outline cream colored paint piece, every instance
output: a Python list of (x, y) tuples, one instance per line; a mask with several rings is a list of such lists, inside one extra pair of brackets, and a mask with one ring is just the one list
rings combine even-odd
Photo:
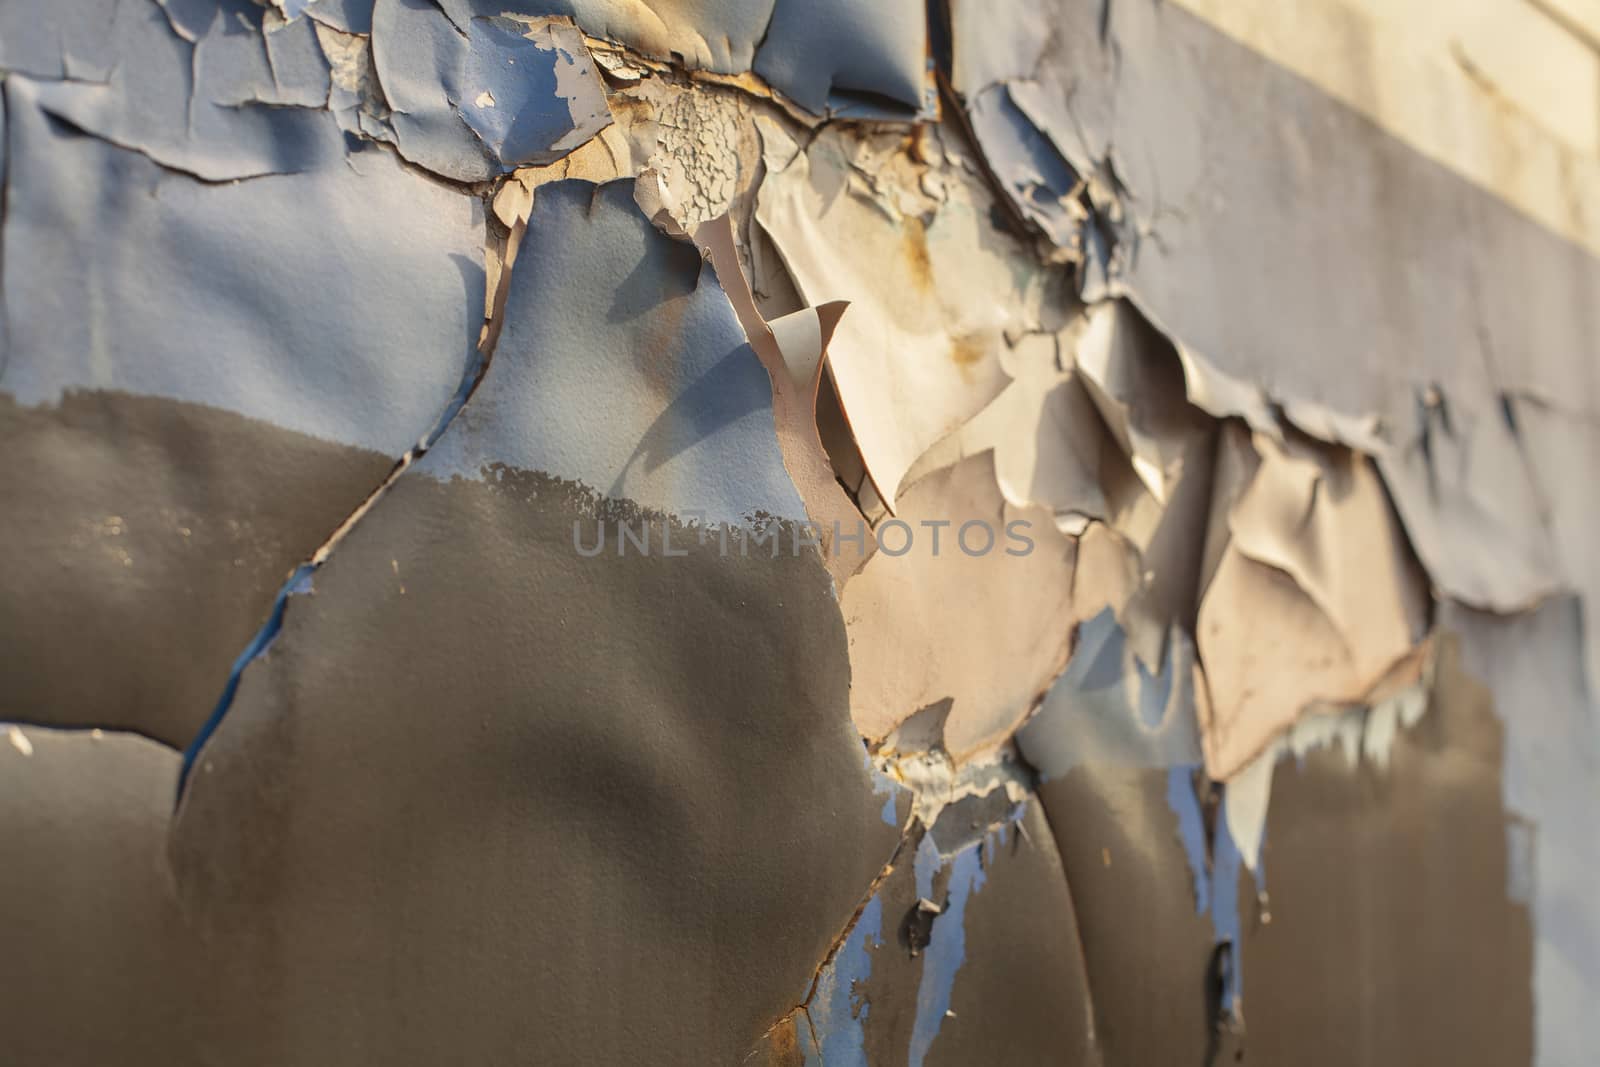
[[(1391, 20), (1376, 18), (1380, 0), (1286, 4), (1276, 0), (1174, 0), (1175, 4), (1201, 18), (1222, 33), (1302, 77), (1429, 158), (1498, 197), (1551, 230), (1600, 255), (1600, 211), (1586, 192), (1600, 186), (1600, 160), (1575, 148), (1518, 107), (1501, 106), (1438, 41), (1396, 29)], [(1455, 5), (1434, 3), (1427, 8), (1446, 13)]]
[(1158, 503), (1165, 503), (1171, 489), (1182, 473), (1183, 461), (1195, 436), (1208, 430), (1211, 420), (1190, 406), (1187, 397), (1183, 365), (1172, 346), (1127, 301), (1111, 300), (1094, 305), (1087, 313), (1086, 322), (1074, 348), (1074, 362), (1107, 424), (1137, 475)]
[(1371, 460), (1347, 449), (1272, 438), (1234, 428), (1224, 433), (1219, 449), (1196, 638), (1208, 680), (1210, 705), (1202, 721), (1207, 770), (1217, 780), (1229, 780), (1307, 710), (1317, 705), (1346, 705), (1386, 696), (1417, 669), (1428, 600), (1427, 579), (1413, 559)]
[(1263, 460), (1251, 484), (1232, 511), (1229, 524), (1235, 548), (1248, 557), (1288, 573), (1338, 629), (1359, 678), (1375, 680), (1411, 650), (1424, 629), (1428, 594), (1426, 578), (1414, 561), (1372, 461), (1345, 448), (1316, 447), (1297, 441), (1282, 444), (1260, 433), (1253, 442)]
[[(948, 699), (952, 702), (944, 728), (944, 746), (958, 762), (995, 749), (1020, 725), (1066, 664), (1070, 652), (1075, 545), (1056, 531), (1048, 512), (1008, 510), (996, 485), (991, 457), (982, 454), (930, 475), (907, 488), (898, 517), (878, 525), (879, 552), (845, 585), (841, 600), (850, 645), (852, 718), (863, 737), (878, 742), (918, 710)], [(982, 556), (969, 555), (960, 548), (960, 526), (971, 521), (985, 525), (995, 534), (994, 548)], [(1032, 550), (1017, 556), (1023, 545), (1006, 537), (1007, 522), (1027, 522), (1027, 528), (1012, 527), (1033, 541)], [(987, 538), (975, 527), (967, 533), (968, 548), (977, 549)], [(930, 522), (944, 522), (935, 555)]]
[(1197, 643), (1209, 690), (1209, 709), (1202, 703), (1202, 740), (1207, 772), (1215, 780), (1229, 781), (1314, 703), (1343, 704), (1359, 701), (1365, 688), (1338, 630), (1288, 574), (1249, 559), (1232, 546), (1226, 550), (1200, 606)]
[(808, 308), (771, 320), (767, 323), (781, 352), (792, 383), (798, 388), (809, 388), (819, 373), (824, 344), (820, 321), (814, 308)]
[(893, 509), (905, 475), (928, 448), (984, 408), (1008, 383), (999, 359), (1006, 334), (1025, 332), (1010, 245), (990, 226), (985, 195), (966, 180), (945, 182), (946, 199), (929, 218), (901, 213), (897, 206), (879, 198), (855, 166), (859, 143), (846, 132), (825, 127), (805, 153), (796, 155), (763, 127), (769, 173), (758, 192), (757, 220), (772, 240), (803, 298), (811, 304), (848, 299), (852, 305), (829, 349), (833, 380), (867, 470), (884, 502)]
[(981, 411), (921, 455), (901, 481), (906, 488), (928, 474), (985, 451), (993, 451), (997, 482), (1006, 500), (1017, 507), (1044, 507), (1059, 520), (1105, 519), (1109, 510), (1100, 483), (1104, 453), (1117, 447), (1108, 436), (1098, 411), (1074, 372), (1058, 370), (1053, 336), (1031, 334), (1026, 343), (1005, 348), (1001, 355), (1002, 365), (1014, 380)]
[(1168, 633), (1173, 625), (1192, 626), (1204, 543), (1196, 534), (1207, 526), (1217, 421), (1189, 403), (1185, 364), (1179, 351), (1129, 302), (1115, 299), (1092, 306), (1074, 335), (1070, 357), (1100, 418), (1108, 446), (1096, 469), (1107, 502), (1106, 519), (1125, 545), (1138, 578), (1137, 589), (1116, 613), (1132, 647), (1147, 670), (1159, 670)]
[(1073, 616), (1078, 619), (1090, 619), (1109, 606), (1120, 622), (1127, 604), (1137, 593), (1141, 583), (1137, 555), (1124, 540), (1103, 523), (1096, 522), (1089, 525), (1078, 539), (1077, 569), (1073, 591)]

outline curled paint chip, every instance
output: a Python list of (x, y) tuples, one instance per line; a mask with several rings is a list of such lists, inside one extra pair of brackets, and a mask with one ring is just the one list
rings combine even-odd
[[(496, 361), (498, 389), (480, 394), (466, 410), (466, 431), (446, 435), (417, 468), (440, 479), (494, 477), (485, 462), (496, 462), (580, 482), (610, 497), (629, 499), (649, 509), (715, 524), (740, 524), (754, 516), (803, 521), (807, 513), (784, 466), (775, 430), (772, 386), (712, 268), (689, 242), (671, 239), (655, 229), (635, 205), (631, 180), (595, 185), (573, 180), (539, 186), (511, 280)], [(484, 460), (487, 441), (493, 441), (492, 461)]]
[[(856, 171), (864, 145), (828, 127), (802, 153), (786, 159), (778, 136), (766, 137), (768, 176), (760, 188), (756, 214), (806, 301), (851, 300), (853, 309), (841, 322), (829, 349), (833, 381), (873, 484), (891, 509), (907, 472), (925, 451), (980, 410), (1006, 387), (1007, 376), (999, 361), (1006, 330), (1027, 326), (1036, 291), (1015, 289), (1003, 246), (982, 226), (984, 193), (964, 183), (951, 182), (947, 201), (927, 220), (876, 197)], [(999, 299), (968, 299), (974, 293), (997, 294)], [(914, 405), (895, 402), (901, 396), (916, 396)], [(866, 255), (845, 249), (871, 249)]]

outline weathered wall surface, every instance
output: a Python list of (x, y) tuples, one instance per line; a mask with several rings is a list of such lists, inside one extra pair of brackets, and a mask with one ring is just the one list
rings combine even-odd
[(9, 0), (0, 13), (0, 771), (0, 1059), (22, 1065), (427, 1063), (888, 1065), (1213, 1063), (1590, 1065), (1600, 1044), (1599, 676), (1600, 386), (1600, 9), (1584, 0), (1484, 0), (1471, 4), (1174, 0), (749, 0)]

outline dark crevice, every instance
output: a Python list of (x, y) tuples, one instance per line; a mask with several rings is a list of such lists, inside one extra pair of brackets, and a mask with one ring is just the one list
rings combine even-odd
[(825, 1063), (822, 1058), (822, 1045), (810, 1015), (806, 1008), (802, 1007), (798, 1011), (805, 1021), (812, 1043), (812, 1047), (816, 1057), (816, 1062), (822, 1067), (826, 1067)]
[[(1214, 1067), (1227, 1060), (1227, 1048), (1237, 1042), (1226, 1040), (1240, 1036), (1235, 1021), (1237, 1006), (1232, 1000), (1231, 991), (1236, 980), (1236, 945), (1225, 941), (1215, 944), (1206, 969), (1205, 995), (1208, 1018), (1215, 1020), (1207, 1032), (1204, 1063), (1206, 1067)], [(1242, 1060), (1242, 1049), (1237, 1049), (1233, 1058)]]
[(952, 76), (954, 68), (954, 45), (953, 20), (950, 9), (950, 0), (929, 0), (926, 9), (926, 18), (930, 54), (937, 72), (947, 77)]

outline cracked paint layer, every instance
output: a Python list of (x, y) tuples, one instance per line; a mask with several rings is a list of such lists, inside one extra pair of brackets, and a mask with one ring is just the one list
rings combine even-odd
[[(31, 81), (7, 78), (6, 261), (32, 265), (6, 274), (7, 359), (0, 373), (0, 431), (15, 462), (0, 479), (0, 540), (12, 556), (52, 561), (50, 566), (6, 570), (7, 714), (24, 721), (131, 728), (182, 748), (209, 714), (234, 659), (264, 618), (281, 583), (383, 479), (398, 457), (431, 430), (473, 360), (483, 301), (482, 210), (370, 150), (319, 172), (214, 186), (162, 168), (142, 156), (66, 128), (40, 108)], [(395, 214), (415, 215), (418, 222), (402, 235), (386, 224)], [(65, 666), (86, 656), (107, 669), (84, 672)]]
[(1315, 0), (1294, 16), (1201, 0), (895, 4), (613, 0), (26, 0), (0, 7), (0, 442), (0, 545), (17, 564), (0, 573), (0, 817), (3, 958), (25, 960), (26, 985), (0, 973), (0, 1031), (28, 1063), (601, 1062), (847, 1064), (1346, 1062), (1579, 1063), (1596, 1040), (1596, 648), (1585, 457), (1593, 451), (1594, 233), (1582, 205), (1600, 170), (1559, 123), (1539, 121), (1478, 39), (1427, 65), (1359, 0)]
[[(83, 14), (84, 22), (95, 21), (104, 66), (93, 72), (66, 69), (63, 78), (45, 72), (35, 89), (39, 107), (82, 130), (148, 156), (159, 163), (212, 182), (336, 165), (344, 155), (344, 142), (331, 115), (315, 107), (294, 106), (297, 100), (315, 99), (316, 79), (327, 80), (301, 46), (297, 59), (286, 54), (281, 76), (263, 33), (264, 9), (245, 0), (189, 4), (173, 13), (150, 0), (129, 0), (108, 13)], [(21, 19), (46, 5), (8, 5)], [(83, 0), (68, 0), (63, 8), (82, 9)], [(278, 32), (288, 37), (300, 31), (286, 28)]]

